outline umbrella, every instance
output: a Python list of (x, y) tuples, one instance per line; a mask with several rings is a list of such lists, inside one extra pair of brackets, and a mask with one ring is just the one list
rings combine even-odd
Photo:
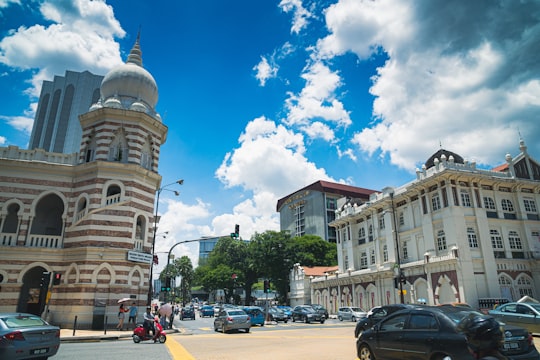
[(170, 304), (166, 303), (167, 304), (164, 304), (160, 307), (159, 312), (161, 315), (170, 316), (172, 313), (172, 307)]
[(123, 298), (117, 301), (119, 302), (116, 303), (121, 303), (126, 302), (131, 300), (133, 299), (129, 298), (125, 297), (127, 298)]

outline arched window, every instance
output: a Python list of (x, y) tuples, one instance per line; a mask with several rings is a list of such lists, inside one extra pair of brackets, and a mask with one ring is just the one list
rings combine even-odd
[(126, 137), (123, 130), (121, 128), (115, 135), (114, 139), (111, 143), (109, 150), (109, 161), (112, 161), (126, 163), (128, 162), (128, 149)]
[(383, 260), (384, 262), (388, 262), (388, 247), (389, 246), (385, 245), (383, 247)]
[(437, 234), (437, 250), (439, 251), (443, 251), (447, 249), (447, 245), (445, 236), (445, 232), (443, 230), (439, 230)]
[(143, 245), (146, 233), (146, 220), (144, 216), (140, 215), (139, 214), (136, 221), (135, 234), (134, 249), (138, 251), (142, 251), (143, 249)]
[(87, 211), (87, 200), (85, 197), (81, 197), (77, 203), (76, 211), (75, 216), (75, 221), (77, 221), (84, 217), (86, 215)]
[(359, 236), (358, 243), (359, 245), (364, 244), (365, 244), (366, 240), (366, 232), (364, 227), (363, 226), (359, 229), (358, 236)]
[(106, 205), (109, 205), (114, 204), (120, 202), (121, 198), (121, 189), (118, 185), (114, 184), (111, 184), (107, 189), (106, 201)]
[(16, 233), (18, 229), (19, 221), (19, 217), (18, 213), (20, 210), (20, 206), (17, 204), (10, 204), (7, 209), (7, 215), (3, 222), (2, 231), (0, 232), (5, 233)]
[(508, 212), (514, 212), (514, 207), (512, 201), (508, 199), (502, 199), (501, 202), (501, 206), (503, 210), (503, 211)]
[(533, 289), (531, 280), (530, 280), (527, 276), (523, 275), (517, 278), (517, 288), (520, 298), (524, 296), (534, 297)]

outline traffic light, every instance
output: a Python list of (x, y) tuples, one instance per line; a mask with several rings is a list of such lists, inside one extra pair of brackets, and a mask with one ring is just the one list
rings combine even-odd
[(159, 264), (159, 260), (157, 255), (153, 255), (153, 262), (156, 266), (157, 265)]
[(50, 284), (51, 272), (43, 272), (41, 277), (40, 286), (41, 289), (48, 290)]
[(53, 281), (53, 285), (60, 285), (61, 281), (61, 273), (59, 272), (54, 272)]
[(166, 288), (165, 291), (169, 292), (171, 289), (171, 277), (166, 277), (165, 288)]
[(239, 236), (240, 227), (239, 224), (235, 224), (235, 237), (238, 238)]
[(395, 289), (399, 289), (399, 284), (398, 277), (394, 277), (394, 285)]
[(268, 293), (270, 290), (270, 281), (268, 280), (264, 280), (264, 293)]

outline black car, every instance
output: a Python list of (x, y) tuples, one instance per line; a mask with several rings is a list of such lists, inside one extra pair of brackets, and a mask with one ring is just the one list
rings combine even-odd
[(292, 314), (292, 322), (298, 321), (302, 321), (305, 323), (310, 323), (314, 321), (319, 322), (322, 324), (325, 322), (325, 318), (321, 314), (315, 310), (309, 305), (298, 305), (293, 309)]
[[(465, 336), (456, 330), (458, 323), (472, 312), (478, 315), (482, 314), (469, 308), (461, 307), (448, 307), (414, 306), (411, 308), (395, 312), (360, 334), (357, 340), (357, 355), (360, 360), (379, 359), (389, 360), (414, 358), (420, 360), (442, 359), (448, 357), (452, 359), (467, 360), (473, 359), (467, 348)], [(518, 359), (527, 360), (538, 359), (539, 355), (529, 333), (524, 329), (512, 326), (503, 325), (505, 337), (504, 349), (500, 351), (514, 360)]]
[(314, 309), (322, 315), (320, 316), (324, 316), (325, 319), (327, 319), (329, 318), (329, 314), (326, 308), (325, 309), (322, 305), (316, 304), (312, 304), (313, 309)]
[(283, 311), (276, 307), (270, 307), (268, 310), (268, 316), (270, 321), (273, 321), (277, 322), (281, 321), (285, 323), (287, 323), (289, 318), (288, 317)]
[(180, 320), (189, 319), (195, 320), (195, 311), (194, 307), (190, 306), (188, 306), (182, 308), (180, 314)]
[(362, 331), (369, 329), (374, 325), (389, 315), (397, 311), (403, 310), (408, 308), (412, 308), (412, 305), (404, 304), (392, 304), (390, 305), (378, 306), (373, 308), (368, 312), (367, 317), (358, 320), (355, 329), (355, 338), (357, 338)]

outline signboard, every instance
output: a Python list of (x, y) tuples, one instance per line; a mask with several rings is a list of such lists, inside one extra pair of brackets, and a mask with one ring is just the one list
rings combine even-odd
[(145, 263), (149, 264), (153, 262), (153, 258), (152, 254), (145, 253), (134, 251), (128, 251), (127, 256), (127, 260), (129, 261)]

